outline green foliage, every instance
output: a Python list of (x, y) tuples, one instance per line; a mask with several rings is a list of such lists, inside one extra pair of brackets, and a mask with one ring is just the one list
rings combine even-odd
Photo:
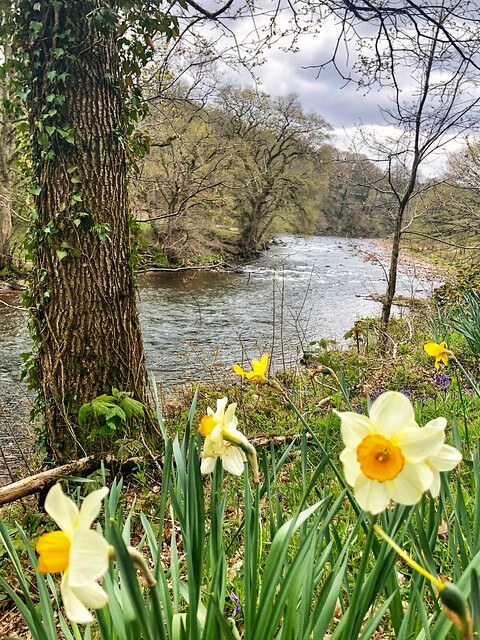
[(453, 327), (465, 338), (472, 353), (475, 355), (480, 355), (480, 293), (473, 290), (471, 291), (465, 291), (452, 321)]
[(88, 425), (93, 427), (91, 431), (90, 438), (94, 438), (98, 435), (109, 438), (116, 436), (125, 431), (127, 421), (144, 417), (144, 407), (142, 403), (130, 397), (129, 393), (119, 391), (113, 387), (111, 395), (101, 395), (79, 408), (78, 417), (79, 426), (83, 428)]
[[(116, 560), (102, 580), (110, 602), (96, 613), (97, 622), (82, 629), (64, 619), (57, 580), (34, 572), (37, 562), (27, 534), (20, 525), (7, 528), (0, 521), (0, 539), (20, 587), (14, 591), (3, 576), (0, 585), (22, 613), (34, 640), (55, 640), (60, 630), (68, 640), (87, 640), (93, 636), (101, 640), (167, 640), (224, 638), (228, 640), (307, 640), (331, 636), (337, 640), (367, 639), (379, 637), (401, 640), (451, 637), (451, 624), (426, 579), (398, 561), (396, 553), (373, 533), (373, 519), (360, 512), (336, 467), (336, 455), (312, 429), (293, 404), (291, 408), (299, 419), (298, 438), (277, 452), (273, 447), (262, 455), (263, 482), (253, 487), (248, 479), (226, 478), (219, 463), (208, 485), (200, 475), (199, 440), (194, 434), (195, 394), (183, 436), (166, 437), (160, 493), (141, 497), (137, 508), (125, 506), (122, 481), (114, 482), (106, 499), (103, 532), (115, 549)], [(476, 479), (480, 478), (479, 451), (471, 450), (472, 460), (450, 479), (443, 477), (440, 500), (425, 496), (416, 507), (396, 507), (379, 516), (381, 527), (431, 572), (452, 576), (464, 602), (472, 593), (474, 613), (480, 607), (475, 579), (480, 568), (478, 541), (480, 525)], [(127, 548), (134, 538), (149, 563), (158, 584), (149, 590), (140, 584)], [(122, 393), (95, 399), (108, 404)], [(23, 543), (20, 553), (13, 542), (16, 537)], [(284, 474), (292, 469), (287, 483)]]

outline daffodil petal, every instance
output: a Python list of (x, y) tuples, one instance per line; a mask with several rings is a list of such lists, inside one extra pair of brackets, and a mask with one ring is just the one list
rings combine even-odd
[[(431, 467), (431, 470), (433, 475), (433, 479), (430, 487), (429, 490), (432, 496), (435, 498), (439, 496), (441, 485), (441, 481), (440, 474), (437, 469)], [(428, 460), (427, 463), (428, 465)]]
[(421, 498), (424, 492), (430, 488), (433, 480), (433, 474), (429, 466), (423, 463), (411, 464), (406, 463), (401, 471), (396, 478), (385, 482), (385, 488), (390, 498), (401, 504), (408, 505), (412, 505), (418, 502)]
[(444, 428), (440, 423), (431, 421), (430, 425), (422, 428), (418, 427), (404, 429), (398, 436), (396, 443), (400, 448), (407, 462), (414, 463), (424, 461), (431, 453), (435, 453), (442, 445), (445, 437)]
[(91, 582), (91, 583), (78, 587), (72, 587), (70, 586), (75, 596), (87, 607), (91, 609), (99, 609), (105, 606), (108, 601), (108, 595), (100, 585), (96, 582)]
[(107, 486), (91, 492), (83, 501), (80, 509), (77, 526), (83, 528), (90, 528), (93, 522), (97, 517), (101, 509), (103, 499), (107, 495), (109, 490)]
[(46, 497), (45, 504), (45, 511), (49, 514), (59, 527), (62, 530), (70, 537), (72, 535), (77, 522), (79, 511), (75, 503), (63, 493), (61, 485), (57, 482), (49, 491)]
[(342, 437), (346, 447), (356, 448), (365, 437), (374, 433), (375, 429), (371, 420), (366, 416), (358, 414), (354, 412), (343, 412), (333, 411), (338, 415), (341, 420), (341, 429)]
[(243, 377), (245, 377), (245, 373), (246, 373), (240, 365), (234, 363), (233, 368), (234, 373), (235, 373)]
[(77, 596), (69, 584), (69, 577), (68, 573), (64, 573), (62, 579), (60, 588), (65, 611), (67, 616), (70, 620), (79, 624), (85, 624), (93, 621), (93, 617), (90, 611), (88, 610)]
[(340, 455), (340, 461), (342, 462), (345, 476), (346, 480), (349, 485), (353, 487), (355, 484), (359, 475), (361, 474), (361, 468), (357, 456), (355, 449), (349, 448), (345, 448)]
[(203, 475), (213, 473), (215, 468), (217, 457), (203, 457), (201, 463), (201, 472)]
[(370, 409), (369, 414), (371, 420), (374, 424), (377, 431), (382, 435), (390, 439), (406, 428), (417, 426), (412, 405), (408, 398), (403, 393), (389, 391), (382, 394), (375, 400)]
[(234, 446), (226, 447), (226, 451), (222, 458), (222, 465), (225, 470), (230, 473), (239, 476), (243, 474), (244, 468), (245, 455), (243, 453), (239, 448)]
[(217, 424), (211, 433), (204, 439), (203, 454), (206, 457), (211, 457), (220, 456), (224, 454), (225, 450), (225, 445), (223, 437), (222, 426), (221, 424)]
[(432, 341), (430, 342), (429, 342), (424, 345), (424, 349), (428, 356), (435, 357), (445, 348), (446, 348), (446, 343), (444, 343), (438, 344)]
[(228, 397), (223, 397), (225, 398), (217, 399), (217, 407), (216, 411), (214, 414), (215, 419), (219, 423), (223, 423), (224, 419), (225, 410), (228, 402)]
[(259, 369), (262, 374), (265, 375), (268, 367), (269, 357), (269, 353), (263, 353), (261, 357), (259, 363)]
[(231, 403), (227, 408), (224, 414), (224, 421), (226, 425), (233, 422), (234, 423), (233, 427), (235, 428), (238, 423), (238, 420), (235, 415), (235, 411), (237, 406), (237, 403)]
[(71, 542), (69, 567), (68, 571), (69, 575), (69, 584), (73, 587), (82, 586), (95, 580), (104, 574), (108, 567), (109, 561), (109, 554), (110, 548), (106, 540), (98, 532), (88, 529), (76, 529)]
[(365, 511), (367, 511), (373, 514), (377, 514), (385, 510), (390, 500), (385, 489), (385, 483), (380, 483), (374, 480), (371, 480), (362, 474), (358, 478), (353, 488), (355, 496), (360, 507)]
[(444, 431), (447, 425), (447, 419), (443, 417), (438, 417), (437, 418), (430, 420), (428, 423), (427, 422), (423, 428), (437, 427), (443, 429)]
[(449, 471), (456, 467), (460, 463), (462, 456), (460, 452), (455, 448), (449, 445), (444, 445), (432, 456), (428, 456), (427, 461), (429, 465), (434, 467), (439, 471)]

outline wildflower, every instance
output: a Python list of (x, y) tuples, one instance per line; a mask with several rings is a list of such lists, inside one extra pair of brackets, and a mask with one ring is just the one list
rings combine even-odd
[(94, 619), (87, 607), (95, 609), (102, 608), (109, 598), (97, 581), (107, 570), (112, 548), (101, 535), (90, 528), (100, 510), (102, 500), (108, 492), (108, 488), (104, 487), (89, 494), (84, 500), (79, 511), (74, 501), (64, 495), (60, 484), (56, 484), (50, 489), (45, 502), (45, 509), (59, 527), (59, 530), (44, 534), (39, 538), (36, 549), (39, 555), (37, 571), (41, 573), (63, 573), (60, 589), (67, 617), (76, 623), (89, 623)]
[(451, 377), (447, 374), (441, 374), (436, 377), (435, 381), (438, 386), (439, 386), (441, 390), (445, 392), (447, 390), (451, 383)]
[(428, 355), (435, 358), (435, 361), (434, 365), (437, 370), (440, 368), (440, 363), (447, 365), (450, 359), (454, 357), (454, 354), (447, 348), (446, 341), (439, 344), (434, 342), (435, 341), (430, 341), (424, 345), (424, 349), (427, 354)]
[(435, 419), (422, 428), (416, 423), (413, 408), (408, 398), (401, 393), (389, 391), (379, 396), (371, 406), (368, 417), (352, 412), (336, 412), (341, 420), (341, 429), (345, 447), (340, 456), (347, 481), (353, 488), (355, 496), (361, 508), (374, 514), (384, 511), (391, 499), (406, 505), (415, 504), (427, 490), (437, 491), (437, 478), (439, 471), (455, 466), (450, 446), (444, 445), (446, 419)]
[(235, 606), (232, 616), (234, 618), (240, 614), (242, 610), (241, 603), (240, 599), (234, 591), (235, 590), (231, 590), (229, 595), (233, 602), (234, 602)]
[(253, 358), (252, 365), (252, 371), (247, 372), (238, 364), (233, 364), (233, 371), (237, 374), (255, 384), (265, 384), (269, 382), (266, 376), (266, 372), (268, 367), (269, 355), (268, 353), (264, 353), (259, 360)]
[(217, 399), (217, 408), (215, 412), (208, 406), (207, 415), (203, 417), (200, 424), (199, 431), (205, 438), (202, 454), (201, 474), (213, 473), (217, 458), (221, 457), (223, 469), (235, 475), (242, 475), (244, 468), (244, 463), (248, 456), (254, 471), (254, 482), (258, 481), (258, 475), (255, 449), (244, 435), (237, 428), (238, 420), (235, 415), (236, 403), (230, 403), (227, 408), (228, 398)]
[(402, 548), (398, 546), (390, 536), (384, 532), (380, 526), (374, 525), (375, 530), (397, 553), (407, 564), (434, 584), (439, 592), (439, 596), (442, 602), (444, 612), (460, 632), (463, 640), (473, 640), (473, 627), (471, 614), (465, 598), (459, 589), (455, 584), (443, 581), (431, 574), (408, 555)]

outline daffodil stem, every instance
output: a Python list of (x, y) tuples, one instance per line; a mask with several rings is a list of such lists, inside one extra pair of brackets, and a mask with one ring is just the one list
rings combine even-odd
[(431, 574), (414, 560), (399, 546), (395, 542), (378, 524), (374, 525), (374, 529), (397, 553), (407, 564), (434, 584), (440, 592), (445, 588), (445, 584), (440, 580)]

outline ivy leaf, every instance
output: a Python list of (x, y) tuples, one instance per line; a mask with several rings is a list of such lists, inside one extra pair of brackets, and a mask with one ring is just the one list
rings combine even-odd
[(30, 186), (27, 190), (30, 194), (35, 195), (40, 195), (41, 191), (41, 187), (38, 185), (34, 185), (36, 186)]
[(54, 126), (49, 125), (45, 127), (45, 130), (50, 137), (56, 130), (56, 127)]
[(38, 138), (38, 142), (41, 146), (45, 147), (48, 147), (50, 143), (50, 139), (48, 135), (48, 134), (44, 131), (39, 134)]
[(57, 129), (59, 135), (70, 144), (74, 144), (74, 139), (73, 134), (71, 129)]
[(63, 250), (56, 250), (57, 258), (58, 256), (59, 261), (62, 261), (68, 254), (68, 252)]

